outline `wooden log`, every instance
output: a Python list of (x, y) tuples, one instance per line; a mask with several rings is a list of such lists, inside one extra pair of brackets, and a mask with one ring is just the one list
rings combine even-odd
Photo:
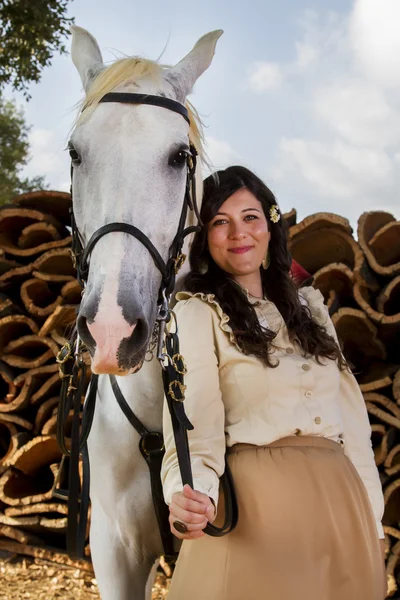
[(350, 308), (341, 308), (332, 317), (333, 323), (337, 331), (339, 338), (343, 343), (344, 347), (344, 354), (352, 364), (356, 366), (356, 370), (363, 376), (367, 373), (371, 364), (379, 361), (383, 361), (387, 358), (386, 347), (378, 337), (378, 332), (376, 327), (370, 320), (365, 313), (359, 310)]
[(61, 380), (58, 371), (46, 380), (44, 382), (39, 389), (32, 394), (30, 402), (32, 406), (38, 405), (42, 402), (47, 398), (55, 395), (59, 395), (60, 390), (61, 386)]
[[(373, 321), (388, 328), (393, 327), (397, 329), (400, 327), (400, 312), (389, 314), (385, 314), (384, 312), (380, 311), (373, 307), (374, 302), (370, 290), (356, 282), (353, 289), (354, 298), (362, 309), (368, 316)], [(394, 289), (393, 299), (395, 299), (400, 289), (400, 285), (398, 289)], [(380, 305), (382, 305), (382, 301), (381, 299)]]
[[(17, 391), (14, 397), (10, 400), (6, 402), (0, 400), (0, 414), (7, 413), (12, 413), (19, 410), (20, 411), (24, 409), (28, 406), (31, 397), (34, 392), (35, 385), (35, 381), (31, 378), (25, 380), (21, 385), (17, 385), (16, 388)], [(14, 382), (15, 385), (15, 379)]]
[(61, 249), (50, 250), (37, 258), (32, 267), (33, 276), (46, 281), (59, 282), (66, 282), (76, 280), (76, 271), (73, 265), (70, 250), (69, 248), (59, 248)]
[[(302, 220), (301, 222), (296, 225), (291, 227), (290, 232), (290, 238), (292, 239), (300, 234), (309, 233), (323, 228), (339, 230), (351, 235), (353, 231), (347, 218), (345, 218), (333, 213), (319, 212), (311, 215)], [(296, 209), (292, 209), (293, 212)]]
[(377, 417), (380, 421), (400, 430), (400, 408), (397, 404), (381, 394), (371, 392), (364, 394), (364, 398), (366, 405), (369, 414)]
[(387, 476), (391, 476), (399, 472), (400, 474), (400, 444), (396, 444), (390, 451), (385, 459), (384, 464), (385, 469)]
[(50, 418), (53, 414), (57, 414), (57, 410), (60, 400), (58, 396), (45, 400), (41, 405), (40, 405), (35, 418), (34, 431), (35, 435), (39, 435), (44, 425)]
[(63, 302), (63, 298), (60, 293), (54, 290), (50, 289), (48, 282), (36, 278), (32, 278), (24, 282), (21, 286), (20, 295), (25, 308), (34, 318), (44, 319), (49, 315), (53, 313), (56, 308)]
[(400, 403), (400, 368), (396, 373), (396, 374), (393, 381), (393, 386), (392, 390), (393, 396), (399, 405)]
[(16, 414), (0, 413), (0, 420), (3, 422), (8, 422), (12, 423), (16, 425), (20, 428), (22, 428), (28, 431), (34, 430), (33, 429), (33, 423), (27, 420)]
[(1, 413), (0, 416), (0, 468), (4, 471), (6, 467), (10, 466), (12, 458), (19, 448), (26, 444), (32, 437), (27, 431), (21, 433), (14, 424), (10, 422), (1, 420)]
[(359, 382), (360, 388), (363, 393), (374, 392), (390, 387), (392, 384), (392, 377), (395, 371), (395, 367), (391, 366), (386, 363), (372, 363), (368, 372), (363, 379)]
[[(47, 244), (47, 243), (60, 240), (61, 236), (57, 229), (53, 224), (41, 222), (39, 223), (33, 223), (22, 230), (18, 240), (18, 247), (22, 249), (31, 248)], [(68, 246), (68, 240), (66, 244)]]
[(388, 580), (388, 587), (387, 598), (392, 598), (396, 593), (399, 589), (399, 579), (397, 575), (400, 565), (400, 542), (397, 542), (392, 548), (392, 552), (388, 559), (386, 568), (387, 572)]
[(331, 300), (331, 305), (335, 299), (331, 296), (331, 292), (334, 291), (338, 300), (340, 305), (345, 305), (353, 296), (354, 274), (352, 270), (348, 266), (341, 263), (332, 263), (318, 270), (314, 275), (314, 287), (320, 290), (324, 297), (325, 301)]
[(7, 516), (3, 513), (0, 512), (0, 526), (3, 525), (9, 526), (15, 528), (20, 528), (25, 532), (27, 531), (42, 534), (50, 532), (61, 534), (65, 534), (67, 529), (67, 517), (64, 516), (60, 517), (48, 517), (37, 514), (29, 515), (23, 515), (16, 517)]
[(8, 404), (14, 400), (18, 392), (18, 388), (14, 382), (15, 374), (13, 370), (4, 362), (0, 361), (0, 404), (3, 403)]
[(75, 280), (68, 282), (62, 287), (61, 291), (61, 295), (63, 299), (63, 304), (70, 305), (79, 305), (81, 301), (82, 297), (82, 288), (76, 279)]
[(36, 437), (21, 448), (14, 454), (9, 462), (11, 466), (0, 478), (0, 499), (4, 504), (14, 506), (27, 505), (52, 499), (52, 490), (58, 471), (58, 464), (53, 461), (60, 461), (61, 453), (54, 438), (46, 437)]
[(21, 263), (14, 260), (9, 259), (6, 255), (4, 249), (0, 248), (0, 275), (2, 275), (13, 269), (17, 268), (22, 266)]
[(13, 300), (3, 293), (0, 293), (0, 319), (4, 317), (11, 316), (17, 314), (23, 314), (25, 311)]
[(358, 220), (358, 239), (370, 266), (377, 274), (385, 276), (393, 276), (400, 273), (400, 246), (399, 242), (400, 230), (400, 222), (396, 222), (394, 216), (389, 213), (381, 211), (364, 212)]
[(0, 538), (7, 538), (21, 544), (31, 544), (37, 546), (42, 546), (43, 542), (38, 536), (28, 533), (14, 526), (0, 524)]
[(48, 502), (46, 503), (39, 503), (31, 505), (26, 506), (8, 507), (4, 509), (4, 513), (6, 516), (15, 517), (26, 515), (36, 514), (59, 515), (66, 516), (68, 512), (67, 504), (65, 504), (58, 502)]
[(400, 478), (395, 479), (394, 481), (389, 479), (389, 483), (384, 487), (384, 493), (385, 511), (383, 519), (383, 524), (388, 525), (394, 527), (398, 527), (399, 523), (400, 495)]
[(364, 259), (361, 248), (348, 232), (344, 231), (342, 227), (321, 227), (318, 218), (314, 221), (310, 221), (309, 227), (300, 229), (301, 223), (290, 230), (289, 247), (293, 257), (297, 261), (310, 273), (314, 274), (324, 267), (333, 263), (340, 263), (346, 265), (351, 271), (357, 268), (360, 270)]
[(386, 427), (382, 424), (373, 424), (371, 427), (372, 434), (371, 435), (372, 444), (374, 451), (375, 462), (378, 467), (383, 464), (388, 454), (387, 447), (383, 446), (383, 441), (386, 435)]
[(0, 290), (7, 290), (16, 286), (20, 285), (31, 273), (33, 268), (33, 264), (31, 263), (27, 265), (20, 266), (4, 271), (0, 276)]
[(25, 193), (15, 197), (12, 199), (12, 203), (24, 208), (28, 208), (38, 210), (53, 217), (59, 222), (66, 226), (70, 226), (70, 216), (69, 211), (72, 205), (71, 197), (69, 193), (57, 191), (38, 191)]
[[(70, 245), (71, 239), (68, 230), (53, 217), (38, 210), (18, 207), (5, 206), (0, 209), (0, 243), (5, 252), (12, 257), (23, 258), (31, 258), (54, 248), (62, 247)], [(32, 236), (32, 226), (36, 225), (36, 238), (38, 235), (38, 228), (40, 224), (42, 225), (39, 236), (43, 239), (48, 239), (52, 231), (55, 231), (57, 239), (50, 237), (50, 241), (46, 241), (32, 247), (27, 246), (29, 239), (34, 240), (35, 236)], [(48, 224), (52, 226), (51, 229), (47, 229)]]
[(56, 552), (48, 548), (42, 548), (20, 543), (0, 539), (0, 550), (6, 550), (15, 554), (21, 554), (44, 560), (51, 561), (65, 566), (69, 566), (93, 573), (93, 567), (89, 560), (71, 560), (66, 553)]
[[(56, 435), (57, 423), (57, 413), (50, 417), (43, 425), (41, 431), (41, 435)], [(72, 426), (73, 412), (74, 411), (70, 411), (65, 421), (65, 435), (70, 438), (70, 431)]]
[(59, 347), (51, 338), (45, 337), (41, 337), (37, 335), (29, 335), (20, 337), (9, 342), (3, 349), (0, 355), (0, 359), (11, 367), (16, 367), (20, 369), (30, 369), (37, 368), (44, 365), (48, 362), (55, 359), (59, 351)]
[(2, 353), (7, 345), (12, 341), (26, 335), (37, 334), (40, 329), (34, 320), (23, 315), (12, 315), (0, 319), (0, 353)]
[[(53, 312), (46, 320), (43, 324), (39, 332), (39, 336), (48, 336), (54, 332), (56, 332), (61, 346), (65, 343), (66, 339), (64, 336), (66, 330), (71, 328), (71, 332), (76, 322), (76, 305), (65, 304), (57, 307)], [(65, 340), (65, 341), (61, 344), (61, 340)], [(57, 342), (57, 338), (52, 338), (56, 340)]]
[[(0, 411), (11, 412), (17, 408), (20, 409), (21, 405), (24, 409), (29, 403), (33, 406), (38, 405), (48, 397), (57, 395), (60, 389), (61, 381), (58, 371), (58, 364), (54, 363), (29, 370), (24, 372), (14, 379), (14, 383), (21, 388), (20, 395), (12, 403), (5, 405), (0, 404)], [(24, 401), (23, 405), (20, 403)]]
[(27, 475), (32, 476), (36, 474), (43, 466), (48, 466), (61, 460), (62, 454), (57, 444), (57, 442), (54, 436), (38, 436), (19, 449), (18, 451), (14, 456), (10, 465)]
[[(382, 290), (377, 299), (377, 307), (380, 312), (388, 316), (396, 317), (396, 321), (400, 321), (400, 276), (397, 276)], [(400, 245), (400, 239), (399, 242)]]
[(290, 228), (296, 225), (297, 221), (297, 212), (295, 208), (293, 208), (288, 212), (283, 214), (283, 218), (285, 221), (288, 227)]

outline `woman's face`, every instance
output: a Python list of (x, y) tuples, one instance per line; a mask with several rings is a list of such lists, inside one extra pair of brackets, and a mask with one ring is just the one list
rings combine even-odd
[(267, 252), (270, 239), (270, 234), (267, 221), (260, 202), (248, 189), (242, 188), (233, 194), (223, 203), (218, 212), (208, 225), (208, 232), (207, 236), (209, 251), (213, 259), (220, 268), (231, 275), (240, 277), (250, 275), (259, 271), (260, 266)]

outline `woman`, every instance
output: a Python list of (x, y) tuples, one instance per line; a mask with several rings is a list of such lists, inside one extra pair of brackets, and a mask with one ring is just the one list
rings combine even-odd
[[(184, 539), (169, 593), (169, 600), (376, 600), (385, 598), (386, 582), (382, 549), (384, 536), (381, 521), (384, 504), (370, 439), (371, 432), (363, 397), (339, 349), (335, 331), (320, 292), (310, 287), (297, 291), (290, 275), (291, 256), (288, 252), (286, 230), (273, 194), (256, 175), (242, 167), (231, 167), (206, 179), (201, 215), (205, 227), (195, 236), (190, 255), (191, 269), (175, 308), (179, 329), (181, 350), (187, 365), (185, 410), (195, 429), (188, 434), (195, 488), (182, 487), (168, 411), (164, 420), (166, 451), (162, 472), (165, 500), (169, 504), (171, 529), (178, 538)], [(224, 470), (225, 452), (234, 480), (239, 508), (239, 523), (234, 531), (221, 539), (205, 536), (202, 530), (215, 516), (214, 505), (218, 505), (218, 484)]]

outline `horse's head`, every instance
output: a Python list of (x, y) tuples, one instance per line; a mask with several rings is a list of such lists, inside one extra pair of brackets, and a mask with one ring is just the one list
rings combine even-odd
[[(166, 107), (116, 102), (99, 102), (109, 92), (123, 92), (154, 95), (184, 104), (196, 80), (210, 65), (221, 30), (210, 33), (200, 39), (189, 54), (174, 67), (168, 68), (147, 60), (138, 58), (124, 58), (105, 68), (97, 41), (83, 28), (73, 27), (72, 58), (82, 80), (86, 95), (81, 113), (69, 144), (73, 167), (73, 209), (80, 240), (84, 248), (94, 233), (106, 225), (113, 223), (130, 223), (148, 237), (164, 261), (168, 260), (171, 245), (176, 235), (183, 205), (188, 171), (187, 164), (190, 142), (201, 152), (201, 133), (194, 112), (189, 109), (190, 126), (182, 115)], [(137, 237), (115, 230), (100, 238), (93, 247), (88, 258), (87, 282), (78, 317), (78, 332), (92, 354), (92, 370), (96, 373), (128, 374), (134, 371), (142, 362), (154, 329), (157, 309), (157, 301), (162, 275), (148, 249)]]

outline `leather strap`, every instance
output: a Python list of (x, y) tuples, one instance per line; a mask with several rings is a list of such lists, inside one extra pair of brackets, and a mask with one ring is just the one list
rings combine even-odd
[(180, 103), (171, 99), (160, 96), (145, 94), (126, 93), (118, 92), (113, 92), (105, 94), (101, 99), (100, 102), (115, 102), (119, 103), (142, 104), (157, 106), (164, 108), (177, 113), (184, 117), (184, 118), (190, 125), (190, 120), (188, 110)]
[(162, 433), (148, 431), (134, 413), (125, 399), (114, 375), (109, 376), (114, 395), (121, 409), (128, 420), (140, 436), (139, 449), (148, 466), (150, 475), (153, 505), (155, 511), (163, 546), (164, 554), (170, 558), (176, 554), (174, 548), (174, 539), (169, 526), (169, 509), (164, 500), (163, 489), (160, 475), (162, 462), (165, 451), (163, 437)]
[[(169, 360), (163, 371), (164, 391), (170, 413), (179, 467), (183, 486), (188, 483), (193, 489), (193, 483), (188, 436), (188, 431), (192, 430), (193, 426), (188, 419), (184, 410), (184, 375), (185, 371), (179, 347), (179, 340), (177, 334), (169, 332), (166, 337), (166, 348)], [(222, 527), (217, 527), (210, 523), (205, 527), (204, 532), (213, 537), (221, 537), (229, 533), (236, 527), (238, 520), (238, 506), (232, 476), (227, 463), (225, 463), (225, 470), (220, 480), (224, 492), (225, 506), (225, 517)], [(177, 365), (177, 360), (182, 362)]]

